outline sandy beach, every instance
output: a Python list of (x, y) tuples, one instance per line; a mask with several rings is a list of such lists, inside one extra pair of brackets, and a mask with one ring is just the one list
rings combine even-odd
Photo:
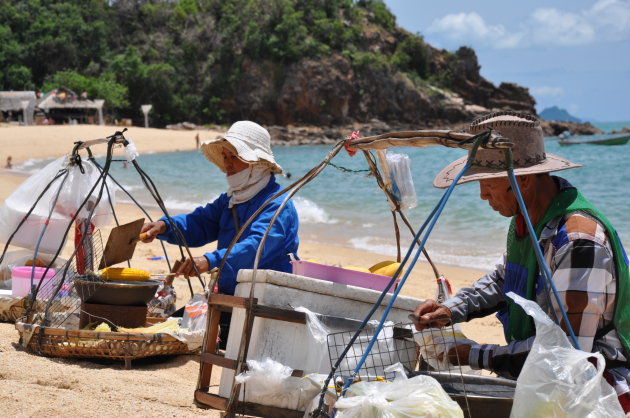
[[(195, 407), (192, 401), (197, 379), (199, 365), (197, 356), (182, 356), (134, 361), (132, 370), (125, 370), (123, 362), (61, 359), (41, 357), (26, 351), (18, 343), (19, 336), (13, 324), (0, 323), (0, 381), (4, 389), (0, 393), (0, 402), (3, 406), (2, 416), (43, 416), (57, 414), (76, 416), (195, 416), (199, 415), (220, 416), (217, 411), (204, 411)], [(71, 151), (74, 142), (102, 138), (115, 132), (120, 127), (79, 125), (75, 126), (0, 127), (0, 161), (3, 167), (7, 156), (11, 155), (14, 165), (28, 160), (61, 156)], [(199, 133), (201, 141), (217, 138), (222, 131), (200, 130), (175, 131), (132, 127), (128, 132), (140, 153), (195, 150), (195, 135)], [(367, 267), (389, 257), (348, 248), (301, 240), (299, 257), (333, 265)], [(433, 272), (425, 262), (417, 266), (403, 290), (402, 294), (418, 298), (432, 297), (435, 291)], [(493, 317), (465, 323), (463, 329), (469, 338), (483, 343), (504, 343), (501, 326)], [(131, 265), (155, 273), (168, 272), (165, 260), (148, 260), (148, 258), (163, 255), (159, 242), (148, 244), (138, 244)], [(454, 291), (470, 284), (485, 272), (453, 266), (439, 266), (439, 270), (450, 280)], [(0, 203), (26, 178), (7, 169), (0, 169)], [(140, 210), (132, 206), (118, 205), (115, 210), (121, 223), (127, 223), (144, 216)], [(178, 295), (178, 306), (183, 306), (190, 297), (187, 281), (177, 277), (175, 284)], [(173, 246), (166, 246), (171, 258), (178, 258), (178, 249)], [(200, 255), (214, 247), (210, 245), (203, 248), (192, 249), (194, 255)], [(108, 236), (110, 226), (101, 230), (103, 238)], [(196, 292), (201, 290), (198, 282), (194, 281)], [(64, 253), (69, 253), (70, 245), (68, 241)], [(217, 373), (213, 377), (214, 384), (218, 384)], [(105, 147), (101, 145), (98, 149), (104, 153)]]

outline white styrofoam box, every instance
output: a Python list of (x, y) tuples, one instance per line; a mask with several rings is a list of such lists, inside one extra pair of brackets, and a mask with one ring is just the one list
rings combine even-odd
[[(254, 294), (259, 304), (287, 309), (302, 307), (319, 314), (361, 320), (365, 317), (380, 295), (378, 291), (269, 270), (257, 270)], [(264, 318), (255, 318), (249, 344), (248, 359), (259, 360), (270, 358), (294, 369), (302, 370), (306, 373), (318, 373), (329, 374), (330, 366), (327, 343), (319, 344), (314, 342), (306, 325)], [(226, 349), (226, 358), (237, 359), (245, 317), (245, 309), (235, 308), (233, 312)], [(388, 316), (388, 321), (409, 323), (407, 316), (423, 300), (404, 296), (398, 296)], [(235, 296), (249, 297), (253, 270), (241, 270), (238, 275)], [(218, 395), (229, 398), (234, 374), (233, 370), (223, 369)], [(299, 395), (294, 399), (280, 406), (291, 409), (297, 409), (309, 400), (298, 399)], [(388, 293), (371, 319), (379, 320), (391, 297)], [(296, 380), (296, 388), (300, 378), (291, 378)]]

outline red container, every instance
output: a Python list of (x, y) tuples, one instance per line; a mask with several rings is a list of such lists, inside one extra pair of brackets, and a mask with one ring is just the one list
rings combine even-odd
[[(390, 281), (392, 277), (364, 272), (346, 269), (340, 267), (330, 266), (301, 260), (299, 261), (291, 261), (293, 268), (293, 274), (299, 275), (322, 280), (376, 290), (382, 292)], [(401, 277), (398, 277), (394, 285), (389, 288), (388, 293), (392, 293), (396, 287)]]

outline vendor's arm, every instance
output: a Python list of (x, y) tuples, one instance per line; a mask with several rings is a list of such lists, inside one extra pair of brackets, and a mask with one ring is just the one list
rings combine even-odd
[[(605, 318), (605, 312), (613, 313), (610, 305), (614, 303), (615, 283), (613, 275), (614, 263), (610, 249), (601, 243), (588, 239), (577, 239), (563, 243), (551, 258), (550, 268), (553, 273), (553, 280), (581, 349), (588, 352), (593, 351), (594, 338), (599, 326), (601, 318)], [(535, 337), (531, 337), (527, 340), (515, 341), (505, 346), (490, 344), (471, 346), (468, 359), (471, 368), (491, 370), (504, 377), (516, 378), (520, 372)], [(557, 317), (563, 318), (553, 295), (552, 304)], [(539, 293), (537, 300), (541, 306), (545, 306), (543, 295)], [(609, 347), (597, 347), (597, 351), (605, 350), (610, 351), (614, 350), (613, 344)], [(565, 323), (561, 320), (561, 328), (568, 333)], [(607, 352), (607, 357), (614, 358), (615, 354)], [(598, 339), (598, 344), (606, 344)], [(553, 252), (553, 248), (547, 250)]]
[[(219, 284), (219, 291), (233, 295), (236, 284), (236, 275), (240, 269), (252, 269), (257, 250), (264, 234), (268, 227), (272, 217), (281, 203), (280, 198), (272, 202), (260, 213), (230, 252), (221, 273)], [(285, 240), (293, 240), (297, 230), (297, 215), (293, 207), (286, 206), (282, 211), (273, 225), (266, 239), (259, 263), (259, 267), (264, 266), (275, 258), (287, 255), (280, 253), (285, 252)], [(204, 254), (208, 260), (210, 269), (220, 266), (221, 261), (227, 250), (223, 248)]]
[(503, 292), (503, 278), (504, 264), (501, 263), (496, 266), (496, 270), (479, 279), (470, 287), (460, 289), (454, 296), (442, 304), (452, 312), (452, 319), (454, 323), (463, 322), (476, 318), (483, 317), (496, 312), (505, 304)]
[[(187, 244), (192, 247), (199, 247), (215, 241), (218, 235), (220, 214), (220, 198), (202, 207), (197, 207), (192, 213), (176, 215), (171, 218), (174, 224), (182, 234)], [(180, 244), (176, 232), (165, 216), (158, 221), (165, 223), (165, 228), (158, 238), (166, 241), (172, 244)]]

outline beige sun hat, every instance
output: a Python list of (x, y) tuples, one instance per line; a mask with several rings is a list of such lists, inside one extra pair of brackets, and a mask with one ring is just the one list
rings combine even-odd
[[(533, 116), (510, 111), (502, 111), (489, 114), (472, 122), (469, 129), (472, 134), (478, 134), (490, 129), (494, 130), (514, 142), (512, 150), (514, 171), (515, 175), (524, 175), (551, 172), (581, 167), (581, 165), (573, 163), (563, 158), (550, 154), (545, 153), (543, 132), (538, 119)], [(485, 149), (479, 148), (476, 153), (474, 161), (458, 182), (458, 184), (490, 178), (507, 177), (507, 164), (505, 160), (505, 151), (498, 149)], [(459, 159), (446, 166), (434, 179), (433, 185), (438, 188), (445, 188), (450, 185), (466, 164), (468, 156)]]
[(250, 121), (238, 121), (231, 126), (223, 138), (207, 141), (201, 144), (200, 149), (205, 157), (216, 165), (224, 172), (226, 171), (224, 165), (222, 151), (226, 145), (242, 160), (248, 163), (254, 164), (261, 163), (269, 165), (273, 173), (282, 173), (282, 169), (280, 165), (276, 163), (270, 145), (270, 135), (268, 131), (258, 124)]

